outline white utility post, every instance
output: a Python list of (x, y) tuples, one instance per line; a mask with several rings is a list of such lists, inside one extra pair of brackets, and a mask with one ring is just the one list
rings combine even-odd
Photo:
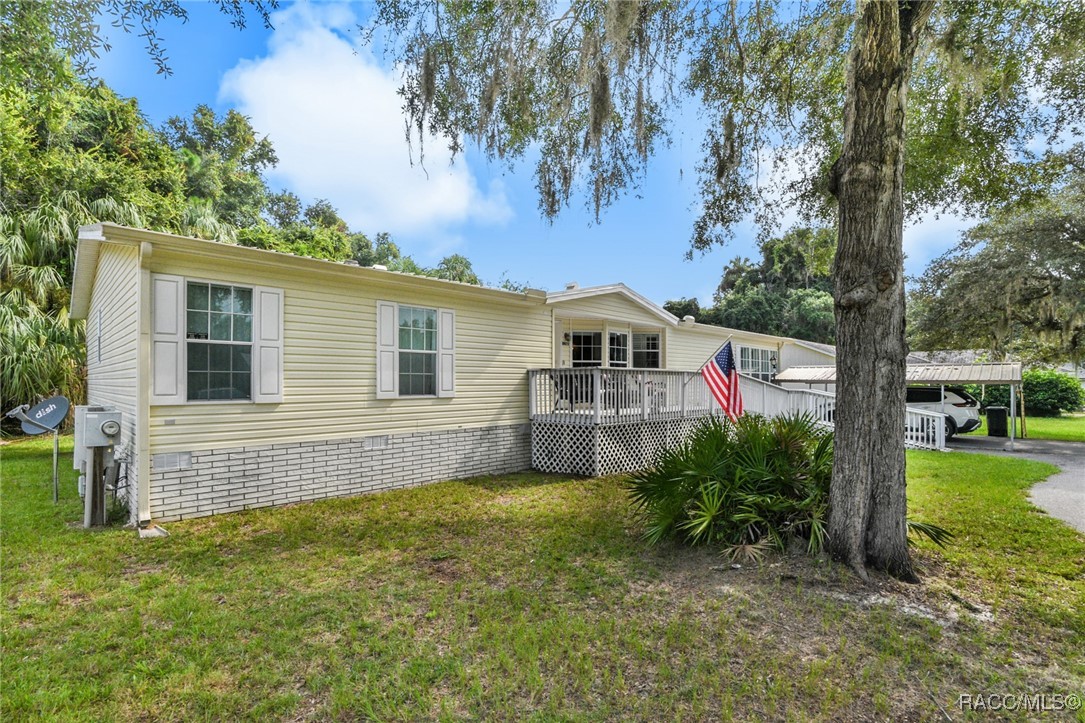
[(1010, 386), (1010, 415), (1009, 446), (1009, 451), (1014, 451), (1014, 446), (1016, 422), (1016, 385), (1012, 384)]

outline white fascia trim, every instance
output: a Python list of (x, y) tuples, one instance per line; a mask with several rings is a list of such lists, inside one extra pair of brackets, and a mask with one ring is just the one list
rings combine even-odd
[(619, 294), (647, 310), (671, 326), (678, 326), (679, 319), (675, 316), (661, 307), (622, 283), (547, 293), (546, 303), (551, 304), (611, 294)]

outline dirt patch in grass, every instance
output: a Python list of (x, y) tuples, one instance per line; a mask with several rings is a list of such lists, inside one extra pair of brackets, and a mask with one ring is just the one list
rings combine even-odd
[(462, 578), (465, 573), (462, 568), (467, 568), (462, 563), (454, 559), (446, 557), (429, 558), (422, 562), (422, 570), (433, 579), (443, 584), (453, 583)]

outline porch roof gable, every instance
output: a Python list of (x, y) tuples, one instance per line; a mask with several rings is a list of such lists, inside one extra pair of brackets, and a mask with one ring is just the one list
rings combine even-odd
[(586, 299), (613, 294), (621, 296), (642, 308), (668, 325), (675, 327), (679, 325), (679, 318), (622, 283), (580, 288), (574, 288), (556, 292), (547, 292), (546, 304), (557, 304), (563, 302)]

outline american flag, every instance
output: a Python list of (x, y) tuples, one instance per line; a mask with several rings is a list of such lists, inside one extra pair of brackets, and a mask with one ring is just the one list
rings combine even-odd
[(734, 356), (731, 343), (727, 342), (713, 357), (708, 360), (702, 368), (701, 372), (712, 394), (722, 407), (727, 416), (734, 422), (743, 413), (743, 404), (740, 390), (738, 373), (734, 361)]

